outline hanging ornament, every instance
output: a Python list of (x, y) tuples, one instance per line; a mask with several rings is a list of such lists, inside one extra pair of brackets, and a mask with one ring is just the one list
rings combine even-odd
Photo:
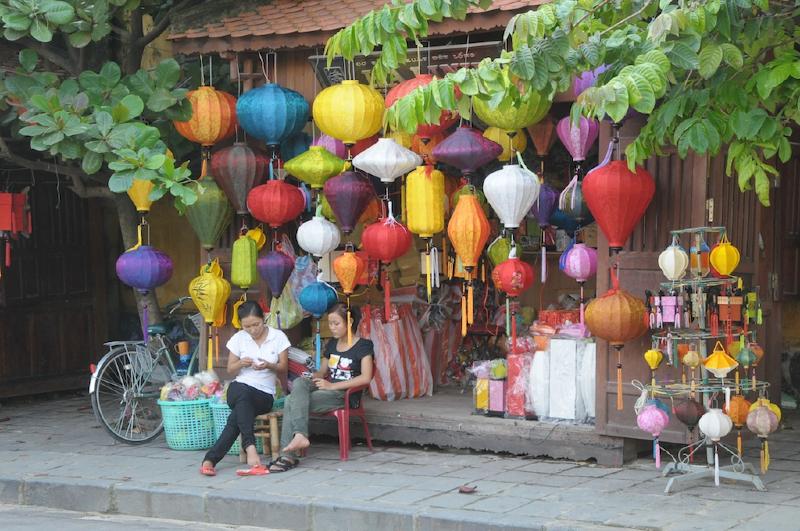
[(273, 297), (277, 298), (281, 296), (288, 281), (295, 267), (295, 261), (287, 254), (276, 247), (257, 260), (257, 269), (260, 276), (266, 281), (271, 293)]
[(381, 129), (383, 116), (385, 108), (383, 99), (378, 91), (367, 85), (361, 84), (355, 80), (345, 80), (338, 84), (328, 87), (318, 94), (314, 100), (312, 113), (315, 122), (322, 132), (342, 141), (346, 144), (354, 144), (359, 140), (367, 138), (375, 134)]
[(268, 170), (269, 160), (265, 154), (254, 150), (244, 143), (237, 142), (230, 146), (214, 152), (211, 158), (211, 170), (215, 180), (221, 186), (232, 205), (237, 215), (248, 215), (246, 202), (248, 194), (253, 187), (261, 184), (266, 181)]
[(626, 161), (616, 160), (589, 172), (583, 179), (582, 190), (586, 202), (593, 216), (609, 242), (609, 246), (612, 251), (620, 251), (636, 225), (644, 214), (655, 192), (655, 182), (651, 174), (641, 167), (637, 167), (635, 173), (628, 170)]
[(394, 182), (397, 177), (404, 175), (416, 167), (422, 164), (422, 158), (414, 152), (399, 145), (391, 139), (381, 137), (375, 144), (353, 158), (353, 166), (369, 174), (377, 177), (384, 183), (388, 184)]
[(664, 357), (662, 352), (660, 350), (653, 348), (646, 350), (643, 356), (651, 371), (651, 385), (654, 389), (656, 384), (655, 377), (655, 372), (661, 363)]
[(544, 183), (540, 187), (539, 195), (537, 201), (532, 206), (530, 210), (530, 214), (537, 219), (538, 225), (542, 228), (550, 226), (550, 220), (557, 207), (559, 196), (559, 192), (548, 184)]
[(733, 358), (727, 354), (721, 342), (717, 341), (713, 351), (703, 362), (704, 368), (719, 378), (723, 378), (738, 366), (738, 362)]
[(703, 414), (705, 413), (705, 409), (702, 404), (693, 398), (690, 398), (675, 405), (674, 410), (675, 415), (680, 421), (686, 425), (690, 433), (694, 430)]
[(251, 214), (258, 220), (268, 224), (274, 229), (299, 217), (305, 208), (305, 198), (300, 189), (281, 180), (276, 179), (268, 181), (264, 184), (253, 188), (247, 196), (247, 206)]
[[(509, 90), (504, 97), (495, 107), (488, 101), (475, 96), (472, 101), (475, 114), (483, 122), (489, 126), (494, 126), (506, 131), (513, 131), (533, 125), (546, 116), (552, 104), (549, 98), (533, 90), (529, 90), (524, 94), (520, 95), (514, 94)], [(502, 74), (508, 76), (507, 71)]]
[(742, 455), (742, 442), (741, 429), (746, 424), (748, 415), (750, 411), (751, 404), (742, 394), (737, 394), (730, 398), (730, 404), (722, 410), (730, 417), (733, 424), (737, 430), (737, 451), (740, 458)]
[(318, 280), (303, 288), (298, 298), (298, 301), (303, 309), (311, 314), (315, 320), (315, 332), (316, 368), (319, 369), (321, 360), (321, 344), (320, 325), (319, 321), (324, 314), (337, 302), (337, 296), (335, 290), (327, 284)]
[(483, 190), (489, 203), (495, 211), (506, 229), (516, 229), (538, 198), (540, 186), (538, 176), (517, 164), (507, 164), (501, 169), (492, 173), (484, 179)]
[(511, 251), (512, 245), (511, 239), (509, 237), (500, 235), (487, 246), (487, 256), (493, 267), (503, 262), (508, 259)]
[(502, 162), (508, 161), (518, 152), (523, 152), (527, 146), (527, 139), (524, 130), (520, 129), (509, 133), (496, 127), (488, 127), (483, 134), (484, 137), (496, 143), (502, 147), (503, 151), (496, 159)]
[[(143, 294), (163, 285), (173, 276), (173, 262), (167, 254), (151, 246), (141, 244), (141, 225), (139, 235), (139, 243), (118, 257), (116, 264), (116, 273), (119, 279), (125, 284), (136, 289)], [(142, 309), (142, 324), (143, 337), (146, 342), (148, 338), (149, 314), (146, 302)]]
[(760, 438), (762, 446), (761, 451), (761, 473), (767, 473), (770, 461), (768, 444), (767, 439), (770, 434), (778, 429), (780, 418), (770, 407), (759, 405), (747, 414), (746, 422), (748, 429)]
[(580, 287), (580, 321), (581, 331), (585, 326), (585, 304), (584, 285), (587, 280), (595, 276), (597, 269), (597, 252), (594, 248), (589, 247), (582, 243), (578, 243), (571, 246), (569, 250), (565, 252), (563, 268), (564, 273), (578, 282)]
[(749, 383), (752, 389), (755, 390), (755, 365), (758, 363), (759, 359), (752, 347), (748, 344), (739, 350), (735, 357), (740, 366), (744, 367), (745, 377), (746, 380), (751, 366), (753, 369), (752, 381), (751, 379)]
[(719, 486), (719, 460), (717, 443), (731, 431), (732, 427), (732, 422), (730, 418), (721, 411), (723, 410), (716, 408), (711, 408), (700, 418), (699, 425), (700, 430), (713, 442), (714, 450), (714, 459), (715, 485)]
[(231, 254), (231, 282), (245, 291), (257, 282), (256, 260), (258, 252), (256, 242), (242, 233), (233, 244)]
[[(439, 279), (431, 265), (432, 240), (433, 235), (444, 230), (445, 210), (445, 175), (431, 166), (420, 166), (406, 176), (406, 205), (408, 230), (424, 239), (426, 244), (425, 258), (426, 291), (429, 301), (432, 295), (432, 287), (439, 287)], [(434, 256), (438, 262), (438, 255), (434, 247)]]
[(518, 352), (517, 337), (517, 303), (515, 299), (533, 284), (534, 276), (533, 268), (527, 263), (516, 257), (516, 246), (510, 250), (509, 258), (495, 267), (492, 272), (492, 279), (496, 288), (507, 294), (506, 309), (506, 322), (510, 323), (511, 347), (513, 353)]
[(659, 266), (666, 278), (671, 281), (677, 281), (684, 277), (689, 264), (689, 258), (685, 250), (678, 244), (677, 237), (674, 237), (672, 244), (665, 249), (659, 256), (658, 261)]
[[(576, 175), (559, 196), (559, 208), (554, 212), (554, 216), (560, 211), (565, 215), (566, 221), (565, 225), (572, 226), (572, 233), (580, 227), (590, 223), (593, 219), (583, 196), (582, 183)], [(553, 224), (551, 216), (551, 224)]]
[(298, 229), (296, 237), (299, 245), (305, 251), (315, 256), (320, 257), (324, 256), (337, 248), (340, 242), (341, 236), (338, 228), (332, 223), (324, 218), (321, 214), (321, 206), (317, 208), (317, 214), (310, 220), (302, 224)]
[(580, 118), (578, 123), (573, 123), (571, 117), (565, 117), (560, 120), (556, 128), (558, 136), (561, 141), (572, 157), (573, 161), (580, 163), (585, 160), (588, 154), (598, 137), (599, 133), (599, 123), (595, 120), (583, 117)]
[(139, 213), (143, 215), (149, 212), (151, 206), (153, 201), (149, 197), (154, 187), (154, 182), (150, 180), (140, 179), (133, 179), (131, 186), (126, 192)]
[(321, 189), (326, 181), (330, 178), (342, 172), (346, 166), (345, 161), (338, 157), (331, 154), (326, 148), (316, 145), (310, 147), (307, 151), (284, 163), (284, 169), (291, 175), (296, 177), (316, 190)]
[(535, 124), (526, 128), (531, 137), (537, 154), (540, 159), (540, 177), (544, 178), (544, 159), (548, 154), (554, 144), (556, 137), (556, 125), (552, 118), (548, 115)]
[(227, 92), (221, 91), (208, 86), (202, 86), (197, 89), (187, 93), (186, 98), (192, 107), (192, 117), (186, 121), (174, 121), (173, 123), (178, 133), (188, 140), (205, 147), (209, 147), (230, 137), (234, 134), (237, 121), (236, 110), (236, 98)]
[(256, 244), (258, 252), (263, 248), (266, 243), (267, 239), (265, 234), (261, 225), (252, 229), (248, 229), (246, 232), (246, 236), (252, 239)]
[(230, 203), (224, 193), (211, 176), (203, 175), (198, 181), (198, 199), (193, 203), (186, 206), (185, 215), (198, 237), (203, 248), (209, 251), (214, 247), (224, 231), (232, 221), (233, 213)]
[(248, 91), (241, 95), (236, 106), (237, 117), (242, 128), (247, 134), (259, 139), (269, 146), (275, 148), (292, 135), (301, 131), (308, 120), (309, 114), (309, 108), (308, 103), (300, 93), (281, 86), (276, 83), (267, 83)]
[(438, 134), (428, 138), (415, 135), (412, 138), (410, 149), (421, 157), (425, 164), (435, 164), (437, 160), (434, 154), (434, 151), (439, 144), (445, 140), (445, 136), (442, 134)]
[(640, 429), (652, 435), (654, 439), (653, 444), (653, 454), (655, 461), (656, 467), (660, 468), (661, 463), (660, 456), (659, 436), (669, 423), (669, 415), (663, 410), (655, 405), (648, 405), (641, 410), (637, 416), (637, 424)]
[(212, 370), (214, 355), (219, 353), (217, 348), (215, 352), (213, 339), (214, 333), (212, 328), (217, 325), (221, 326), (220, 315), (224, 316), (224, 309), (231, 291), (231, 286), (222, 276), (222, 271), (219, 265), (218, 258), (200, 267), (200, 275), (194, 278), (189, 285), (189, 293), (194, 303), (208, 325), (210, 330), (208, 338), (207, 363), (207, 370)]
[[(428, 85), (435, 77), (429, 74), (418, 74), (413, 78), (403, 81), (396, 85), (386, 94), (385, 105), (387, 109), (391, 107), (401, 98), (407, 95), (417, 88)], [(424, 138), (431, 138), (436, 135), (444, 132), (452, 126), (458, 120), (458, 115), (452, 112), (443, 110), (440, 114), (438, 122), (430, 124), (422, 123), (417, 127), (416, 134)]]
[(348, 345), (352, 345), (352, 319), (350, 309), (350, 296), (353, 292), (358, 281), (367, 270), (367, 261), (355, 253), (352, 244), (348, 244), (345, 248), (345, 252), (333, 260), (333, 269), (339, 281), (346, 298), (347, 312), (347, 325), (348, 333), (347, 337)]
[(279, 151), (281, 156), (281, 159), (287, 161), (296, 157), (307, 151), (311, 145), (312, 138), (309, 134), (303, 131), (295, 132), (281, 142)]
[(324, 193), (333, 211), (342, 230), (346, 234), (350, 234), (356, 226), (358, 220), (375, 196), (375, 192), (369, 179), (361, 174), (351, 171), (346, 171), (326, 181), (324, 187)]
[(731, 244), (727, 237), (727, 234), (723, 234), (718, 245), (710, 252), (709, 259), (711, 265), (715, 268), (718, 273), (724, 277), (729, 276), (735, 270), (739, 263), (740, 259), (740, 253), (738, 249)]
[(458, 168), (467, 177), (474, 173), (479, 168), (487, 164), (498, 157), (502, 152), (502, 146), (486, 138), (476, 129), (467, 126), (463, 126), (458, 128), (433, 149), (433, 155), (436, 161)]

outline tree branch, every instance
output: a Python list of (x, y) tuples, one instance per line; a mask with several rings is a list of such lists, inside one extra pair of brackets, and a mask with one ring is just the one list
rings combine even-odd
[(179, 12), (192, 4), (192, 0), (184, 0), (177, 4), (168, 11), (164, 15), (150, 30), (148, 33), (136, 41), (136, 46), (145, 47), (162, 34), (167, 28), (172, 21), (172, 17)]
[(76, 66), (70, 59), (55, 52), (46, 46), (30, 38), (23, 38), (20, 42), (26, 46), (36, 51), (40, 56), (74, 76), (76, 76), (81, 72), (76, 69)]

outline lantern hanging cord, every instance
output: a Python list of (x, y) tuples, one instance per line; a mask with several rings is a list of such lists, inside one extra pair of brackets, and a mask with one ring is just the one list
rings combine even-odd
[(200, 63), (200, 68), (201, 86), (205, 86), (205, 80), (204, 65), (203, 56), (201, 53), (199, 57)]
[(213, 87), (213, 81), (214, 83), (213, 76), (213, 56), (209, 56), (209, 86)]
[(258, 54), (262, 67), (262, 72), (266, 81), (269, 82), (269, 77), (267, 73), (267, 69), (265, 64), (265, 60), (263, 55), (260, 51)]

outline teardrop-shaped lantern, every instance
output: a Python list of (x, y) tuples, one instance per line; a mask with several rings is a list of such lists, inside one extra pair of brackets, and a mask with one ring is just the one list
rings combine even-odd
[(221, 275), (214, 272), (213, 267), (214, 262), (201, 266), (200, 274), (190, 282), (188, 291), (199, 312), (200, 312), (206, 323), (210, 324), (214, 323), (216, 316), (223, 310), (231, 291), (231, 286)]
[(746, 424), (747, 417), (750, 411), (751, 403), (742, 395), (735, 395), (730, 398), (730, 402), (729, 406), (723, 408), (723, 410), (731, 419), (735, 427), (740, 428)]
[(303, 131), (294, 133), (280, 143), (280, 155), (282, 160), (287, 161), (292, 159), (306, 152), (311, 145), (312, 138), (309, 134)]
[(660, 268), (665, 277), (671, 281), (677, 281), (684, 277), (689, 264), (689, 259), (688, 255), (684, 249), (678, 245), (677, 241), (673, 241), (673, 244), (669, 246), (659, 255), (658, 262)]
[(120, 280), (125, 284), (141, 291), (149, 291), (166, 283), (173, 275), (173, 262), (167, 254), (151, 246), (142, 245), (125, 252), (119, 256), (116, 262), (116, 273)]
[(729, 276), (735, 270), (739, 263), (740, 259), (740, 253), (738, 249), (730, 243), (725, 233), (719, 242), (710, 253), (709, 260), (711, 264), (717, 272), (723, 276)]
[(339, 224), (346, 235), (352, 232), (362, 214), (374, 197), (375, 192), (369, 179), (363, 175), (352, 171), (346, 171), (326, 181), (324, 188), (324, 193), (333, 210)]
[(478, 201), (477, 196), (470, 193), (461, 193), (448, 225), (448, 236), (457, 255), (461, 258), (464, 268), (470, 271), (475, 267), (488, 239), (490, 231), (490, 225), (486, 216)]
[(653, 197), (655, 190), (655, 182), (651, 174), (642, 167), (637, 167), (635, 173), (628, 170), (626, 161), (616, 160), (589, 172), (583, 179), (582, 188), (584, 198), (592, 214), (609, 243), (610, 250), (620, 251), (636, 225), (643, 216)]
[(434, 148), (433, 155), (437, 161), (459, 168), (464, 174), (470, 174), (498, 157), (502, 152), (502, 146), (486, 138), (476, 129), (466, 126), (461, 126)]
[(431, 166), (419, 166), (406, 177), (406, 204), (408, 229), (413, 233), (423, 238), (429, 238), (444, 229), (445, 193), (445, 175)]
[(492, 265), (496, 266), (508, 259), (511, 251), (512, 245), (510, 238), (501, 236), (499, 236), (487, 246), (487, 256)]
[(565, 117), (558, 122), (557, 131), (559, 138), (571, 155), (574, 161), (578, 162), (585, 160), (588, 153), (597, 139), (599, 132), (599, 123), (595, 120), (581, 116), (578, 123), (573, 123), (570, 117)]
[(233, 244), (231, 254), (231, 280), (233, 284), (238, 286), (244, 290), (257, 283), (256, 261), (258, 252), (256, 243), (253, 239), (246, 236), (246, 234), (241, 234)]
[(247, 198), (247, 206), (250, 212), (255, 218), (276, 228), (299, 217), (305, 208), (305, 197), (300, 189), (281, 180), (271, 180), (252, 189)]
[(511, 92), (507, 92), (505, 96), (496, 107), (492, 107), (489, 100), (485, 100), (478, 97), (473, 98), (473, 105), (474, 111), (478, 118), (489, 126), (494, 126), (507, 131), (514, 131), (534, 124), (541, 120), (548, 112), (552, 103), (549, 98), (533, 90), (528, 90), (525, 94), (520, 96), (515, 103), (514, 96)]
[(295, 263), (293, 259), (285, 253), (279, 250), (273, 250), (260, 257), (256, 262), (259, 275), (266, 281), (273, 297), (280, 297), (294, 269)]
[[(186, 206), (185, 215), (198, 237), (203, 248), (210, 251), (233, 219), (233, 210), (225, 194), (210, 175), (204, 175), (198, 180), (198, 198), (196, 202)], [(199, 191), (202, 187), (202, 192)]]
[[(403, 81), (395, 86), (387, 93), (385, 103), (387, 109), (394, 105), (397, 100), (407, 95), (415, 89), (419, 87), (427, 85), (432, 82), (435, 76), (428, 74), (418, 74), (413, 78)], [(452, 112), (443, 110), (440, 115), (437, 123), (431, 124), (422, 123), (417, 127), (416, 134), (425, 138), (430, 138), (447, 130), (457, 121), (458, 115)]]
[(341, 235), (338, 228), (332, 223), (318, 214), (310, 220), (305, 222), (299, 227), (296, 235), (298, 243), (302, 249), (311, 254), (318, 257), (322, 257), (337, 248), (340, 242)]
[(711, 408), (701, 417), (698, 423), (700, 430), (712, 441), (717, 442), (724, 437), (729, 434), (733, 426), (732, 420), (719, 408)]
[(240, 96), (236, 109), (240, 125), (248, 134), (263, 141), (269, 146), (277, 146), (292, 135), (302, 130), (308, 120), (309, 114), (309, 104), (300, 93), (281, 86), (276, 83), (267, 83), (248, 91)]
[(242, 215), (248, 214), (247, 205), (247, 195), (253, 187), (262, 184), (267, 178), (269, 161), (266, 155), (261, 152), (254, 150), (244, 143), (235, 143), (231, 146), (221, 149), (213, 153), (211, 160), (211, 170), (215, 180), (221, 186), (237, 214)]
[(527, 146), (527, 137), (522, 129), (510, 133), (496, 127), (488, 127), (483, 134), (484, 137), (498, 144), (502, 147), (503, 151), (497, 158), (500, 162), (505, 162), (510, 160), (515, 152), (523, 152)]
[(550, 116), (547, 116), (535, 124), (526, 128), (531, 137), (535, 147), (536, 152), (539, 157), (546, 157), (555, 142), (556, 136), (556, 125)]
[(338, 84), (328, 87), (318, 94), (314, 100), (312, 113), (315, 122), (322, 132), (342, 141), (346, 144), (354, 144), (359, 140), (369, 137), (375, 134), (381, 129), (384, 110), (384, 100), (378, 91), (371, 87), (360, 83), (356, 80), (345, 80)]
[(538, 198), (533, 204), (529, 212), (536, 218), (541, 229), (550, 225), (550, 220), (557, 207), (560, 193), (547, 183), (541, 185)]
[(335, 290), (330, 286), (320, 281), (316, 281), (303, 288), (299, 296), (298, 301), (303, 309), (308, 312), (314, 317), (318, 319), (322, 317), (337, 301), (337, 296)]
[(690, 431), (696, 427), (700, 419), (705, 412), (705, 408), (696, 400), (691, 398), (682, 402), (678, 402), (674, 407), (674, 411), (675, 415), (681, 422), (685, 424)]
[(308, 150), (296, 157), (284, 163), (284, 169), (290, 174), (296, 177), (310, 186), (314, 189), (321, 189), (326, 181), (331, 177), (337, 175), (343, 171), (345, 167), (345, 161), (338, 157), (331, 154), (326, 148), (316, 145), (310, 147)]
[(414, 152), (399, 145), (394, 140), (387, 138), (380, 138), (375, 144), (354, 157), (352, 162), (353, 166), (369, 174), (378, 177), (383, 183), (391, 183), (398, 177), (407, 173), (422, 163), (422, 158)]
[(197, 89), (187, 93), (186, 98), (192, 107), (192, 117), (186, 121), (173, 121), (174, 125), (179, 134), (190, 141), (207, 147), (231, 137), (235, 131), (237, 121), (236, 110), (237, 99), (227, 92), (221, 91), (208, 86), (202, 86)]
[(352, 294), (358, 281), (367, 269), (367, 263), (350, 248), (333, 260), (333, 269), (344, 293), (348, 295)]
[(507, 229), (518, 228), (521, 222), (538, 198), (540, 186), (539, 178), (535, 174), (516, 164), (509, 164), (487, 176), (484, 181), (483, 190), (488, 202), (497, 214), (500, 220)]
[(140, 214), (145, 214), (149, 211), (153, 201), (149, 197), (150, 194), (154, 187), (154, 181), (142, 179), (133, 179), (131, 186), (127, 191), (129, 197)]
[(577, 282), (582, 283), (595, 276), (597, 269), (597, 250), (582, 243), (579, 243), (572, 246), (566, 254), (563, 269), (566, 275), (576, 280)]

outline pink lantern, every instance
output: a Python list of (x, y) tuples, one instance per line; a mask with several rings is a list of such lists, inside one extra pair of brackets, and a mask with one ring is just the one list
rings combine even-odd
[(586, 71), (575, 77), (573, 81), (573, 92), (576, 97), (587, 89), (595, 85), (597, 80), (597, 77), (607, 69), (605, 65), (602, 65), (592, 70)]
[(640, 429), (651, 434), (654, 438), (653, 451), (657, 469), (661, 467), (660, 454), (660, 448), (658, 439), (660, 435), (669, 422), (669, 417), (667, 413), (656, 405), (652, 404), (642, 409), (637, 416), (637, 424)]
[(582, 284), (595, 275), (597, 270), (597, 250), (582, 243), (579, 243), (572, 246), (566, 254), (563, 271), (570, 277)]
[[(323, 134), (311, 145), (323, 147), (336, 156), (344, 160), (348, 159), (348, 152), (347, 148), (343, 142), (328, 135)], [(354, 157), (376, 143), (378, 139), (378, 135), (376, 135), (360, 140), (354, 144), (350, 150), (350, 155)]]
[(594, 143), (597, 139), (599, 132), (599, 126), (598, 122), (592, 119), (581, 117), (578, 124), (573, 124), (570, 117), (565, 117), (560, 120), (557, 125), (557, 133), (559, 138), (571, 155), (574, 161), (579, 162), (585, 160), (588, 153)]

